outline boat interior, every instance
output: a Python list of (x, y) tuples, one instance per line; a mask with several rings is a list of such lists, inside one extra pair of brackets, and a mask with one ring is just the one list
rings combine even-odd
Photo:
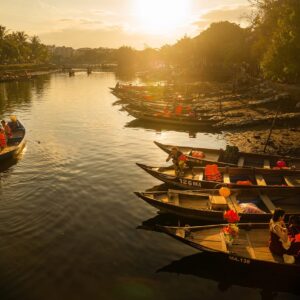
[(22, 140), (24, 136), (25, 132), (24, 129), (20, 129), (12, 132), (12, 137), (8, 139), (7, 143), (7, 147), (6, 147), (1, 151), (0, 149), (0, 154), (4, 154), (14, 150), (19, 144)]
[(268, 247), (269, 235), (269, 230), (267, 225), (262, 226), (258, 226), (251, 228), (240, 228), (238, 236), (234, 240), (232, 246), (228, 246), (225, 241), (221, 226), (203, 229), (183, 228), (174, 229), (174, 234), (191, 242), (202, 246), (212, 251), (219, 251), (228, 253), (248, 259), (247, 258), (277, 263), (284, 263), (282, 258), (271, 253)]
[[(259, 172), (257, 172), (253, 169), (247, 169), (220, 167), (222, 168), (218, 168), (220, 175), (220, 180), (216, 181), (222, 183), (235, 183), (243, 185), (251, 185), (266, 186), (270, 185), (275, 186), (288, 186), (292, 187), (296, 186), (300, 186), (300, 172), (287, 170), (286, 172), (280, 172), (273, 173), (267, 170), (262, 170)], [(205, 168), (199, 168), (195, 167), (192, 169), (185, 169), (183, 175), (181, 175), (184, 179), (214, 181), (208, 179), (205, 175)], [(157, 171), (167, 175), (175, 176), (175, 171), (173, 167), (167, 167), (165, 168), (156, 168)]]
[(198, 210), (204, 210), (223, 211), (231, 209), (239, 213), (246, 213), (245, 205), (249, 204), (257, 207), (256, 213), (272, 213), (277, 206), (285, 210), (287, 214), (291, 214), (300, 213), (299, 195), (295, 193), (284, 193), (286, 194), (275, 192), (271, 193), (252, 191), (251, 190), (234, 192), (230, 196), (225, 198), (217, 193), (211, 193), (211, 194), (195, 191), (183, 191), (173, 190), (169, 189), (167, 193), (147, 193), (147, 196), (164, 203), (168, 203), (176, 206), (180, 206), (184, 208)]

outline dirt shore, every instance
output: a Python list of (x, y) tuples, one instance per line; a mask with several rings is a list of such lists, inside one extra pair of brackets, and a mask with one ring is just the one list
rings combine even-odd
[[(296, 128), (287, 128), (277, 129), (279, 128), (273, 130), (267, 146), (265, 152), (275, 154), (295, 156), (300, 156), (300, 127)], [(250, 152), (263, 153), (269, 133), (269, 131), (266, 127), (266, 129), (258, 129), (256, 130), (252, 129), (250, 130), (225, 132), (225, 138), (229, 144), (237, 146), (242, 151)]]

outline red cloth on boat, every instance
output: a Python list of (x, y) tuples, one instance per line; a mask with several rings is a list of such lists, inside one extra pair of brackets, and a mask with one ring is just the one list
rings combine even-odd
[(192, 157), (201, 159), (205, 157), (205, 154), (201, 151), (192, 151), (191, 155)]
[(278, 160), (276, 164), (277, 167), (282, 168), (287, 167), (286, 162), (282, 160)]
[(176, 115), (180, 115), (181, 114), (183, 110), (183, 106), (180, 104), (176, 107), (175, 111)]
[(205, 179), (208, 181), (219, 181), (219, 182), (223, 181), (223, 179), (222, 175), (219, 170), (217, 165), (215, 164), (211, 164), (213, 165), (206, 165), (205, 168)]
[(252, 185), (252, 182), (249, 180), (243, 180), (245, 181), (240, 180), (236, 182), (236, 184), (241, 185)]
[(183, 162), (187, 161), (187, 156), (183, 154), (182, 154), (178, 157), (178, 161), (183, 161)]

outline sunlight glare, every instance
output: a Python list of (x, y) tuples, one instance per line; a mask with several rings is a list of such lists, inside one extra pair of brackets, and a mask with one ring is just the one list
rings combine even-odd
[(175, 32), (178, 27), (185, 25), (188, 19), (190, 11), (190, 0), (135, 0), (134, 5), (134, 13), (137, 18), (139, 29), (139, 31), (152, 34), (164, 34), (168, 33)]

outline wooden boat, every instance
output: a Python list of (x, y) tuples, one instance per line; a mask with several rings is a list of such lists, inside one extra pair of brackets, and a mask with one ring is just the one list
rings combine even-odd
[(6, 159), (9, 159), (15, 156), (19, 153), (21, 152), (24, 147), (26, 142), (25, 139), (25, 134), (26, 132), (24, 127), (21, 123), (21, 122), (17, 120), (14, 124), (14, 126), (12, 122), (8, 122), (8, 124), (12, 129), (12, 137), (8, 140), (7, 147), (6, 147), (1, 151), (0, 149), (0, 161), (2, 161)]
[(163, 123), (174, 124), (178, 124), (182, 126), (210, 126), (215, 122), (207, 118), (196, 118), (185, 116), (168, 117), (164, 115), (155, 113), (152, 113), (134, 110), (129, 108), (130, 107), (125, 107), (124, 110), (125, 110), (131, 115), (137, 119), (139, 119), (154, 122)]
[[(216, 222), (219, 223), (225, 222), (223, 217), (224, 211), (231, 209), (240, 215), (241, 222), (268, 222), (272, 216), (272, 212), (276, 207), (280, 207), (286, 211), (287, 221), (290, 215), (300, 215), (300, 205), (299, 198), (300, 194), (289, 190), (281, 190), (267, 189), (263, 190), (251, 189), (237, 189), (231, 190), (231, 195), (228, 197), (219, 196), (218, 190), (192, 190), (188, 191), (180, 190), (169, 190), (167, 191), (135, 192), (135, 194), (149, 204), (158, 209), (161, 213), (174, 214), (180, 217), (202, 221)], [(258, 209), (251, 209), (253, 203)]]
[[(155, 144), (161, 149), (167, 153), (170, 154), (172, 148), (176, 147), (182, 152), (187, 155), (189, 160), (196, 164), (203, 165), (213, 163), (219, 166), (226, 166), (249, 167), (264, 168), (269, 169), (275, 167), (278, 160), (283, 159), (287, 164), (287, 166), (293, 166), (297, 169), (300, 169), (300, 158), (285, 156), (274, 155), (266, 154), (250, 153), (238, 151), (235, 155), (228, 155), (226, 160), (225, 150), (221, 149), (217, 149), (201, 148), (180, 146), (172, 145), (168, 145), (164, 144), (154, 141)], [(202, 152), (206, 156), (202, 158), (193, 157), (192, 154), (193, 151)]]
[(256, 224), (248, 223), (239, 224), (239, 233), (238, 237), (234, 239), (232, 246), (228, 246), (225, 241), (222, 231), (223, 227), (228, 225), (213, 225), (190, 227), (162, 227), (162, 231), (176, 239), (197, 249), (202, 251), (214, 253), (216, 255), (220, 256), (234, 264), (244, 264), (250, 267), (257, 267), (263, 270), (267, 268), (273, 269), (275, 272), (279, 272), (283, 271), (292, 273), (297, 272), (299, 275), (300, 269), (300, 263), (288, 264), (284, 263), (282, 257), (276, 256), (271, 253), (268, 247), (269, 235), (269, 227), (268, 223), (260, 223)]
[(227, 186), (231, 188), (254, 188), (263, 189), (267, 188), (280, 189), (292, 189), (300, 191), (300, 170), (281, 170), (259, 169), (224, 167), (218, 167), (222, 181), (208, 181), (204, 175), (205, 171), (205, 167), (195, 167), (192, 169), (185, 169), (183, 174), (176, 176), (174, 166), (162, 167), (153, 167), (137, 163), (138, 166), (154, 177), (166, 183), (187, 189), (193, 189), (193, 190), (202, 188), (209, 189), (217, 188), (223, 186)]

